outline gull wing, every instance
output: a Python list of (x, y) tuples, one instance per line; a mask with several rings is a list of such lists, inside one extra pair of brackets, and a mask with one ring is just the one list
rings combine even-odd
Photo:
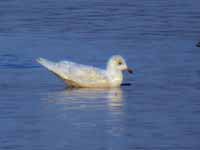
[(52, 62), (42, 58), (41, 58), (37, 60), (37, 61), (49, 70), (65, 81), (69, 86), (78, 87), (101, 87), (108, 85), (108, 80), (109, 82), (107, 75), (105, 71), (97, 68), (79, 64), (68, 61), (63, 61), (56, 63)]

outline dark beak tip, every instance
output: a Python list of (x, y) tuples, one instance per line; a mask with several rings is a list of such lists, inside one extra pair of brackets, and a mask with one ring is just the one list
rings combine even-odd
[(130, 74), (134, 73), (132, 72), (134, 71), (129, 71)]
[(129, 68), (127, 71), (131, 74), (133, 73), (133, 70)]

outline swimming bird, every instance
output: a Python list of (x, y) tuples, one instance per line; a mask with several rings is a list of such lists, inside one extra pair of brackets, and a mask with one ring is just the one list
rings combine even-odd
[(118, 55), (114, 55), (108, 60), (106, 69), (101, 69), (91, 66), (84, 65), (69, 61), (67, 61), (53, 62), (43, 58), (38, 58), (37, 61), (39, 63), (56, 75), (60, 78), (64, 80), (64, 81), (69, 87), (88, 88), (103, 88), (118, 87), (122, 84), (123, 80), (123, 71), (128, 71), (129, 73), (133, 73), (133, 70), (129, 68), (128, 67), (125, 60), (122, 56)]

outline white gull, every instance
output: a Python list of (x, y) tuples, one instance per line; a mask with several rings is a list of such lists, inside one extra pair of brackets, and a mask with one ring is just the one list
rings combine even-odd
[(122, 72), (126, 70), (130, 73), (134, 72), (127, 66), (126, 62), (122, 56), (118, 55), (114, 55), (108, 60), (107, 67), (105, 70), (90, 66), (79, 64), (73, 62), (67, 61), (54, 62), (47, 60), (43, 58), (38, 58), (37, 61), (39, 63), (52, 72), (60, 78), (64, 80), (67, 85), (71, 87), (88, 88), (101, 88), (118, 87), (122, 84), (123, 78), (123, 74)]

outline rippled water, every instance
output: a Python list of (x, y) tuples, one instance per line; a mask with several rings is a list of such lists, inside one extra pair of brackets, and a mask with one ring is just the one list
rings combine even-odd
[[(61, 150), (72, 149), (103, 150), (154, 149), (165, 150), (171, 149), (200, 150), (200, 142), (200, 48), (195, 46), (200, 40), (200, 2), (196, 0), (167, 0), (163, 1), (153, 0), (131, 0), (92, 1), (86, 0), (61, 0), (57, 1), (49, 0), (0, 0), (0, 150)], [(113, 54), (121, 54), (126, 58), (129, 65), (135, 69), (135, 75), (125, 74), (125, 82), (132, 85), (110, 90), (98, 89), (67, 89), (63, 83), (35, 62), (36, 57), (43, 57), (53, 60), (69, 59), (80, 63), (92, 65), (103, 68), (107, 60)]]

